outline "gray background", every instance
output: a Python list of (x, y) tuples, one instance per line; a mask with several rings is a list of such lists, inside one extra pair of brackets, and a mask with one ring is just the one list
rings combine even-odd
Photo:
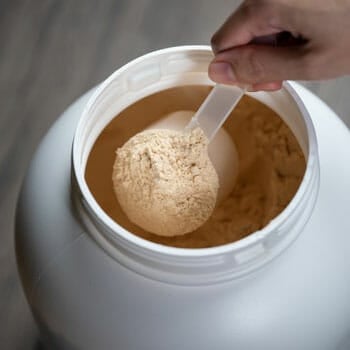
[[(21, 291), (15, 263), (13, 240), (14, 209), (20, 185), (30, 158), (37, 144), (50, 125), (68, 105), (84, 92), (102, 80), (117, 68), (137, 56), (156, 49), (183, 44), (208, 44), (212, 34), (240, 1), (232, 0), (63, 0), (0, 0), (0, 104), (1, 108), (0, 123), (0, 348), (4, 350), (11, 349), (40, 349), (36, 329)], [(304, 83), (331, 106), (346, 123), (350, 126), (350, 78), (344, 78), (326, 82)]]

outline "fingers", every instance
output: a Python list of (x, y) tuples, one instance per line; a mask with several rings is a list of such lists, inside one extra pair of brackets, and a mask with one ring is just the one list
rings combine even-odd
[[(306, 47), (281, 47), (277, 48), (266, 46), (261, 46), (248, 45), (236, 48), (218, 53), (210, 65), (208, 71), (211, 79), (219, 83), (228, 84), (235, 84), (240, 83), (253, 85), (253, 89), (259, 90), (263, 86), (267, 89), (275, 89), (281, 81), (289, 79), (293, 80), (306, 79), (313, 79), (313, 70), (309, 62), (313, 62), (308, 55)], [(260, 85), (266, 83), (270, 85)]]
[(211, 40), (212, 48), (215, 54), (231, 48), (248, 44), (252, 40), (257, 37), (268, 36), (279, 32), (282, 30), (279, 25), (279, 17), (278, 8), (264, 4), (262, 1), (245, 1), (226, 21), (218, 31), (214, 35)]
[[(220, 62), (219, 63), (212, 63), (209, 67), (209, 75), (211, 79), (219, 83), (231, 85), (229, 84), (237, 84), (242, 82), (238, 82), (234, 75), (230, 63)], [(275, 91), (281, 89), (282, 85), (282, 81), (276, 81), (274, 82), (250, 84), (249, 91), (258, 91), (262, 90), (267, 91)], [(217, 67), (214, 66), (217, 64)]]
[(291, 14), (291, 7), (278, 2), (259, 0), (245, 0), (242, 4), (227, 20), (212, 38), (212, 46), (215, 57), (209, 67), (209, 75), (211, 79), (219, 83), (228, 84), (241, 84), (250, 85), (252, 90), (264, 90), (271, 91), (280, 89), (283, 80), (314, 79), (319, 72), (321, 63), (319, 58), (318, 66), (310, 64), (316, 56), (310, 53), (310, 46), (308, 41), (294, 30), (300, 16), (303, 12), (298, 9)]
[(282, 88), (282, 81), (274, 81), (276, 82), (263, 83), (253, 84), (249, 90), (250, 91), (262, 91), (260, 90), (269, 91), (274, 91), (278, 90)]

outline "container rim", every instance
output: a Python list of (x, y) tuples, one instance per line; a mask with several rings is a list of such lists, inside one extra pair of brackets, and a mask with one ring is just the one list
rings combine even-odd
[(107, 227), (108, 231), (119, 237), (126, 245), (134, 245), (135, 248), (153, 254), (165, 255), (178, 258), (212, 257), (228, 253), (236, 253), (246, 249), (262, 241), (278, 228), (295, 210), (300, 204), (310, 181), (312, 173), (317, 165), (318, 159), (318, 149), (315, 129), (311, 118), (304, 104), (294, 88), (295, 82), (284, 82), (282, 89), (286, 91), (293, 100), (303, 118), (307, 132), (308, 138), (308, 149), (306, 169), (302, 180), (296, 193), (285, 209), (260, 230), (254, 232), (246, 237), (234, 242), (219, 246), (204, 248), (180, 248), (163, 245), (146, 240), (130, 232), (120, 225), (107, 215), (97, 202), (90, 191), (85, 179), (85, 166), (82, 168), (80, 160), (82, 152), (82, 131), (85, 123), (89, 116), (90, 111), (100, 94), (120, 75), (146, 58), (151, 58), (164, 52), (171, 53), (194, 51), (205, 52), (211, 51), (210, 46), (204, 45), (187, 45), (168, 48), (151, 52), (135, 59), (114, 72), (102, 83), (97, 87), (84, 108), (76, 129), (73, 141), (72, 156), (73, 173), (80, 192), (81, 197), (85, 204), (93, 211), (100, 222)]

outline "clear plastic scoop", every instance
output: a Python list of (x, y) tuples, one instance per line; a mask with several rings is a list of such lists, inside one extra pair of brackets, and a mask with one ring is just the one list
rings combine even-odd
[(220, 186), (218, 194), (218, 203), (228, 196), (231, 192), (235, 184), (236, 179), (238, 175), (239, 164), (237, 151), (234, 142), (229, 134), (221, 127), (229, 115), (245, 92), (247, 88), (241, 88), (236, 86), (220, 85), (216, 85), (196, 112), (188, 110), (180, 110), (171, 113), (149, 126), (148, 129), (169, 129), (181, 131), (186, 130), (191, 130), (197, 127), (201, 128), (210, 141), (208, 148), (209, 156), (218, 174), (219, 178)]
[(231, 112), (240, 100), (246, 91), (246, 88), (243, 88), (236, 86), (217, 84), (211, 91), (205, 100), (192, 118), (188, 125), (186, 127), (187, 130), (191, 130), (197, 127), (201, 128), (210, 142), (221, 127)]

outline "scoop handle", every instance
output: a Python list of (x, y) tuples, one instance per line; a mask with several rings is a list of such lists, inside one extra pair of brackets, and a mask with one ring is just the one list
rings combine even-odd
[(199, 108), (185, 129), (193, 129), (197, 127), (200, 127), (210, 142), (223, 124), (233, 109), (237, 104), (247, 89), (236, 86), (217, 84), (211, 91), (205, 100)]

